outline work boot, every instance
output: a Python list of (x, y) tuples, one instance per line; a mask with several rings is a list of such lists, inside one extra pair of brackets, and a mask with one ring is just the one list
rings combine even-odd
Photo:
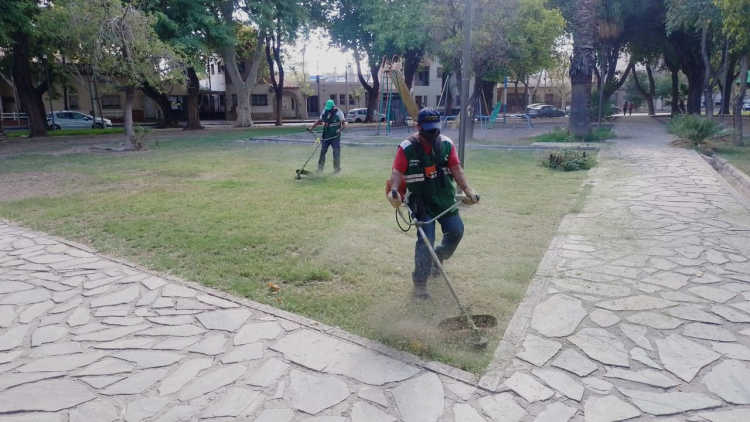
[[(441, 276), (441, 272), (438, 266), (433, 262), (431, 266), (431, 277), (439, 277)], [(443, 259), (439, 257), (441, 265), (444, 263)]]
[(415, 297), (419, 299), (426, 300), (430, 298), (430, 294), (427, 289), (426, 284), (416, 284), (415, 283), (413, 292)]

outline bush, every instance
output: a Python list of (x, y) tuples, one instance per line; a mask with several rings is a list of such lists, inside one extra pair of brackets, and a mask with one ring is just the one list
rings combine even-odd
[(603, 127), (594, 129), (592, 132), (585, 136), (580, 138), (576, 138), (570, 134), (567, 130), (559, 127), (557, 127), (551, 132), (536, 136), (534, 139), (535, 142), (599, 142), (614, 138), (616, 137), (613, 131), (609, 128)]
[(142, 149), (146, 141), (153, 134), (153, 129), (136, 124), (134, 127), (134, 134), (132, 138), (133, 143), (137, 149)]
[(563, 149), (563, 150), (551, 152), (548, 157), (545, 157), (542, 161), (542, 165), (549, 168), (562, 171), (566, 171), (587, 170), (592, 168), (596, 163), (596, 158), (585, 151), (569, 149)]
[(720, 123), (701, 116), (691, 115), (673, 117), (667, 123), (667, 131), (690, 142), (694, 146), (708, 147), (707, 142), (719, 136), (729, 135), (729, 131)]

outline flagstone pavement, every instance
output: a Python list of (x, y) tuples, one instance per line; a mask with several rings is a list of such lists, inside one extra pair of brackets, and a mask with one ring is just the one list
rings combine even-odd
[(123, 261), (105, 257), (83, 246), (0, 221), (0, 422), (225, 421), (293, 422), (519, 422), (610, 422), (624, 420), (750, 422), (750, 215), (746, 201), (693, 152), (668, 146), (670, 138), (656, 120), (633, 117), (616, 126), (620, 140), (603, 149), (588, 181), (593, 187), (582, 212), (565, 218), (487, 373), (478, 380), (470, 374), (400, 352), (313, 321), (169, 277), (156, 275)]

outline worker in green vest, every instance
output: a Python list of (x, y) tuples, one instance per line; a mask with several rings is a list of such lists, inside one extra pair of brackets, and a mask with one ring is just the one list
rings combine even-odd
[(327, 151), (329, 147), (333, 147), (334, 169), (334, 173), (341, 172), (340, 161), (340, 141), (341, 133), (345, 127), (346, 122), (345, 117), (342, 111), (336, 107), (333, 100), (328, 100), (325, 104), (325, 110), (320, 117), (307, 131), (311, 131), (319, 125), (323, 124), (323, 128), (321, 151), (318, 166), (318, 172), (323, 171), (325, 164)]
[[(424, 108), (418, 113), (417, 125), (419, 132), (411, 136), (400, 144), (394, 162), (389, 186), (398, 187), (405, 181), (406, 191), (403, 199), (412, 210), (419, 221), (428, 221), (454, 205), (456, 192), (455, 181), (465, 194), (464, 203), (470, 205), (479, 203), (479, 196), (470, 186), (460, 163), (453, 141), (449, 138), (440, 134), (441, 124), (439, 111), (431, 108)], [(464, 226), (457, 208), (437, 220), (441, 226), (443, 237), (440, 245), (434, 249), (441, 262), (452, 257), (463, 236)], [(431, 253), (418, 235), (415, 252), (415, 268), (411, 278), (414, 284), (414, 295), (420, 299), (428, 299), (430, 295), (426, 286), (429, 277), (438, 267), (433, 267)], [(402, 198), (400, 193), (394, 198), (389, 189), (385, 196), (395, 209), (401, 205)], [(430, 243), (435, 244), (435, 223), (423, 227)]]

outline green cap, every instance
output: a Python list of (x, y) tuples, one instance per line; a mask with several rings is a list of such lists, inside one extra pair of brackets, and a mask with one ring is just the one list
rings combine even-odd
[(331, 110), (335, 105), (334, 101), (332, 100), (327, 100), (325, 104), (325, 110)]

